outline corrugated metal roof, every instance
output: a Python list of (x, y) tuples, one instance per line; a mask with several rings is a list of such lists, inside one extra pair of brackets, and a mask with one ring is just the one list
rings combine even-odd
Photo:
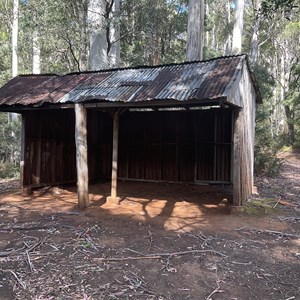
[(216, 99), (226, 97), (229, 90), (246, 58), (244, 54), (240, 56), (223, 57), (206, 61), (166, 65), (151, 67), (143, 67), (105, 70), (101, 71), (81, 73), (73, 73), (62, 76), (54, 75), (29, 75), (16, 77), (10, 81), (0, 89), (0, 105), (23, 105), (51, 103), (67, 103), (83, 102), (91, 100), (96, 101), (108, 101), (133, 102), (170, 99), (179, 101)]

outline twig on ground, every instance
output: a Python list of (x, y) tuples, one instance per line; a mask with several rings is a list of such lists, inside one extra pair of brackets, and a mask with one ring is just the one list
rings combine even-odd
[(241, 265), (250, 265), (253, 263), (251, 262), (241, 262), (231, 261), (231, 263)]
[(29, 266), (30, 272), (33, 272), (34, 270), (33, 265), (30, 258), (29, 252), (30, 251), (26, 250), (27, 261)]
[(74, 227), (72, 226), (60, 224), (59, 226), (56, 224), (48, 224), (50, 225), (36, 226), (31, 226), (27, 227), (21, 226), (14, 226), (4, 227), (0, 228), (0, 231), (20, 231), (25, 230), (23, 231), (38, 230), (55, 229), (59, 227), (60, 228), (65, 228), (70, 229)]
[(26, 285), (17, 275), (14, 271), (10, 270), (9, 270), (15, 278), (19, 284), (23, 289), (26, 289)]
[(47, 236), (46, 236), (40, 239), (34, 244), (29, 248), (25, 250), (29, 252), (32, 251), (33, 251), (38, 247), (42, 246), (47, 239), (48, 239), (49, 235)]
[(190, 254), (195, 253), (210, 253), (222, 256), (222, 257), (226, 257), (228, 256), (220, 252), (214, 250), (210, 250), (208, 249), (206, 250), (192, 250), (179, 252), (167, 253), (156, 253), (142, 256), (136, 257), (120, 257), (100, 258), (95, 258), (96, 260), (101, 261), (119, 261), (134, 260), (153, 259), (157, 259), (165, 257), (169, 257), (170, 258), (174, 256), (178, 256)]
[(152, 234), (150, 230), (148, 230), (149, 236), (149, 243), (148, 252), (150, 252), (152, 247), (153, 239)]
[(295, 234), (287, 233), (271, 230), (265, 230), (252, 227), (246, 226), (243, 227), (234, 229), (236, 231), (240, 231), (245, 230), (258, 232), (263, 233), (265, 233), (277, 235), (281, 237), (289, 237), (300, 238), (300, 235)]
[(218, 277), (217, 271), (217, 267), (216, 269), (216, 281), (217, 287), (209, 294), (205, 300), (211, 300), (211, 296), (215, 294), (216, 293), (221, 293), (224, 291), (220, 290), (220, 281)]

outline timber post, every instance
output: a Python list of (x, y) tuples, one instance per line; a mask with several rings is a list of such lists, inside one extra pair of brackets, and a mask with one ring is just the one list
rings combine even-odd
[(87, 142), (87, 112), (85, 107), (80, 103), (75, 103), (75, 133), (76, 155), (77, 181), (77, 185), (78, 203), (79, 208), (84, 208), (88, 207), (89, 202), (88, 181), (88, 165)]
[(240, 111), (236, 111), (238, 112), (234, 112), (234, 126), (233, 153), (232, 173), (233, 195), (233, 206), (241, 206), (242, 204), (241, 178), (241, 142), (242, 126), (242, 122), (241, 118), (242, 112)]
[(24, 177), (25, 159), (25, 117), (23, 113), (21, 116), (22, 121), (21, 119), (21, 145), (20, 162), (20, 186), (22, 190), (24, 187)]
[(110, 204), (119, 204), (120, 199), (117, 195), (117, 184), (118, 164), (118, 152), (119, 132), (119, 122), (120, 112), (116, 111), (113, 116), (113, 140), (112, 161), (112, 165), (111, 186), (111, 194), (109, 198), (108, 196), (106, 202)]
[(21, 144), (20, 163), (20, 189), (23, 196), (28, 196), (32, 194), (32, 191), (30, 187), (26, 188), (24, 187), (25, 181), (25, 150), (26, 152), (25, 143), (25, 125), (26, 119), (24, 114), (22, 114), (21, 117)]

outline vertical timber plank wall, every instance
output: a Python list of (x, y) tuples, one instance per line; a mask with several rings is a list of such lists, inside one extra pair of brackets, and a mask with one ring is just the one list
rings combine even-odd
[(73, 110), (58, 110), (40, 111), (36, 110), (24, 113), (24, 117), (26, 118), (25, 129), (24, 186), (38, 186), (72, 182), (76, 182), (76, 168), (74, 132), (74, 124), (75, 122)]
[(233, 164), (233, 205), (240, 206), (244, 204), (244, 202), (248, 200), (252, 193), (253, 184), (254, 180), (253, 176), (254, 154), (255, 105), (255, 97), (254, 88), (251, 83), (249, 76), (248, 70), (244, 64), (241, 75), (237, 87), (242, 107), (238, 113), (235, 121), (234, 132)]
[(230, 183), (231, 177), (231, 155), (232, 111), (228, 109), (209, 109), (209, 110), (170, 112), (128, 112), (121, 116), (120, 123), (120, 142), (119, 177), (126, 179), (183, 182), (208, 181), (217, 181)]

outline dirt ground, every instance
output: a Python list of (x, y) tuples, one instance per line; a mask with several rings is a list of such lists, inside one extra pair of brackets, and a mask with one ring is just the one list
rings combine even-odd
[(286, 157), (281, 175), (275, 179), (261, 177), (256, 180), (257, 192), (252, 201), (246, 204), (244, 213), (232, 215), (221, 201), (230, 196), (227, 188), (214, 188), (206, 186), (123, 182), (119, 182), (120, 206), (106, 205), (105, 201), (109, 193), (109, 184), (105, 183), (90, 186), (91, 207), (81, 212), (76, 207), (76, 190), (74, 186), (50, 188), (35, 191), (33, 195), (25, 197), (18, 193), (16, 181), (0, 183), (0, 299), (86, 299), (223, 299), (282, 299), (286, 300), (300, 299), (300, 234), (299, 230), (300, 212), (300, 155), (291, 155)]

